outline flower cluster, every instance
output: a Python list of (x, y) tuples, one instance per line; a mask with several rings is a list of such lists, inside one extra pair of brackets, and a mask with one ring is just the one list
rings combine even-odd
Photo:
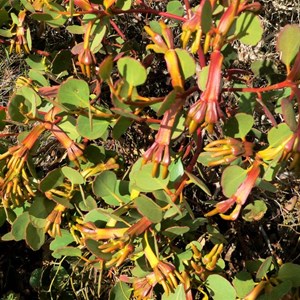
[(222, 76), (222, 68), (223, 56), (220, 51), (214, 51), (211, 55), (211, 61), (209, 67), (209, 72), (206, 87), (201, 95), (199, 100), (191, 106), (186, 120), (186, 124), (189, 128), (189, 132), (192, 133), (197, 129), (199, 125), (208, 126), (210, 132), (213, 124), (217, 123), (219, 119), (223, 117), (223, 114), (219, 106), (219, 100), (221, 88)]
[(14, 24), (12, 25), (12, 29), (16, 27), (15, 32), (12, 34), (15, 36), (12, 40), (11, 38), (10, 53), (12, 53), (14, 49), (17, 54), (21, 54), (23, 52), (22, 51), (27, 54), (30, 54), (30, 51), (27, 40), (25, 36), (26, 32), (26, 30), (24, 26), (24, 22), (26, 15), (26, 11), (24, 10), (19, 12), (18, 19), (18, 24)]
[(33, 128), (33, 129), (21, 143), (20, 145), (14, 146), (8, 149), (8, 151), (0, 155), (0, 161), (5, 160), (5, 163), (1, 171), (2, 175), (0, 182), (0, 192), (3, 204), (6, 208), (12, 204), (14, 206), (18, 206), (24, 201), (31, 199), (35, 194), (33, 190), (32, 182), (30, 180), (26, 168), (26, 163), (30, 150), (33, 146), (40, 135), (44, 130), (44, 126), (40, 124)]
[(238, 158), (243, 156), (245, 157), (249, 157), (253, 155), (253, 143), (245, 141), (238, 140), (233, 138), (225, 138), (227, 139), (217, 140), (210, 143), (204, 148), (205, 151), (211, 154), (211, 161), (207, 164), (210, 166), (215, 166), (223, 164), (229, 164), (234, 161)]

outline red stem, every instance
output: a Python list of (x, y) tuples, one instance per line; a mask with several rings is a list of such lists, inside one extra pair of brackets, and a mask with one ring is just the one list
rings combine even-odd
[(143, 8), (131, 9), (124, 11), (120, 9), (113, 8), (112, 10), (111, 8), (112, 14), (116, 15), (120, 14), (135, 13), (152, 14), (167, 18), (185, 22), (187, 19), (183, 17), (177, 16), (177, 15), (166, 12), (162, 12), (151, 8)]

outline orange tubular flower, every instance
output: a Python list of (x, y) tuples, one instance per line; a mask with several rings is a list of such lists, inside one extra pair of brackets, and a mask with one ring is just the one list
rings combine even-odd
[(209, 72), (206, 87), (204, 91), (201, 95), (199, 100), (191, 106), (187, 116), (186, 123), (189, 127), (189, 131), (191, 134), (196, 130), (198, 126), (204, 122), (204, 126), (208, 126), (209, 130), (213, 124), (217, 123), (220, 118), (224, 116), (219, 106), (218, 100), (220, 95), (222, 78), (222, 68), (223, 56), (220, 51), (214, 51), (211, 55), (211, 60), (209, 68)]
[(201, 22), (202, 14), (203, 9), (204, 5), (211, 5), (210, 1), (208, 0), (203, 0), (198, 7), (191, 19), (188, 20), (183, 23), (182, 28), (182, 34), (181, 39), (183, 44), (183, 48), (187, 48), (186, 47), (191, 35), (196, 32), (194, 41), (193, 42), (191, 47), (191, 51), (192, 53), (196, 53), (199, 48), (202, 34)]
[(241, 141), (233, 138), (225, 138), (227, 139), (217, 140), (210, 143), (204, 148), (205, 151), (211, 153), (211, 157), (217, 159), (210, 162), (208, 166), (216, 166), (222, 164), (229, 164), (235, 160), (239, 157), (243, 156), (248, 157), (253, 155), (253, 143), (245, 141)]
[(153, 178), (156, 174), (158, 169), (159, 164), (161, 164), (163, 168), (162, 173), (164, 179), (168, 173), (168, 167), (171, 163), (169, 146), (171, 140), (172, 132), (173, 127), (175, 122), (177, 113), (181, 110), (183, 98), (177, 98), (174, 102), (164, 115), (158, 132), (155, 138), (155, 141), (151, 147), (144, 153), (143, 158), (143, 164), (150, 160), (152, 160), (154, 164), (152, 172)]
[(25, 35), (26, 30), (25, 29), (23, 24), (26, 16), (26, 11), (24, 10), (19, 12), (18, 19), (19, 23), (18, 24), (14, 24), (13, 27), (16, 25), (17, 27), (15, 34), (15, 39), (12, 39), (11, 41), (10, 52), (11, 54), (14, 48), (17, 54), (21, 54), (23, 49), (23, 51), (27, 54), (30, 54), (30, 52), (27, 41)]
[(32, 130), (23, 141), (19, 145), (9, 148), (7, 152), (0, 155), (0, 160), (5, 159), (6, 163), (2, 171), (5, 175), (0, 181), (0, 194), (4, 206), (8, 207), (10, 202), (15, 206), (21, 205), (20, 203), (33, 197), (35, 194), (32, 189), (29, 178), (25, 169), (27, 159), (30, 149), (32, 148), (39, 137), (45, 129), (43, 125), (40, 124), (35, 126)]
[(133, 282), (134, 298), (138, 300), (141, 300), (145, 299), (145, 300), (154, 298), (153, 297), (153, 290), (157, 282), (154, 272), (149, 274), (145, 277), (141, 278), (135, 278)]
[[(242, 207), (245, 203), (253, 187), (255, 186), (257, 178), (259, 177), (261, 171), (260, 168), (261, 161), (255, 161), (253, 165), (248, 169), (248, 173), (246, 178), (242, 184), (238, 188), (235, 194), (230, 198), (226, 200), (220, 202), (216, 204), (216, 208), (204, 215), (207, 217), (209, 217), (219, 213), (221, 217), (226, 220), (236, 220), (240, 212)], [(230, 215), (224, 215), (235, 203), (237, 205)]]

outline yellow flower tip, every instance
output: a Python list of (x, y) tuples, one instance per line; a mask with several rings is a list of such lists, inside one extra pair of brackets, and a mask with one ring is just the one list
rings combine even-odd
[(199, 125), (196, 121), (192, 119), (189, 124), (189, 134), (192, 135), (196, 130), (199, 126)]
[(209, 217), (213, 216), (217, 214), (219, 214), (219, 212), (218, 208), (214, 208), (214, 209), (204, 215), (205, 217)]
[(159, 163), (158, 162), (154, 162), (153, 165), (152, 170), (152, 174), (151, 172), (152, 177), (156, 177), (156, 176), (158, 172)]

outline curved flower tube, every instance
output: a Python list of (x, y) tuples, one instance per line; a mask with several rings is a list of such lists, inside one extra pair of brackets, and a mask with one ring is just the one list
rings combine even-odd
[[(234, 195), (230, 198), (221, 202), (217, 203), (215, 209), (204, 215), (207, 217), (214, 216), (212, 215), (220, 214), (221, 217), (226, 220), (236, 220), (238, 217), (243, 205), (244, 205), (251, 191), (255, 185), (261, 171), (260, 168), (261, 161), (255, 160), (254, 164), (247, 170), (247, 176), (243, 183), (240, 185)], [(234, 204), (236, 205), (233, 211), (228, 215), (224, 215)]]

